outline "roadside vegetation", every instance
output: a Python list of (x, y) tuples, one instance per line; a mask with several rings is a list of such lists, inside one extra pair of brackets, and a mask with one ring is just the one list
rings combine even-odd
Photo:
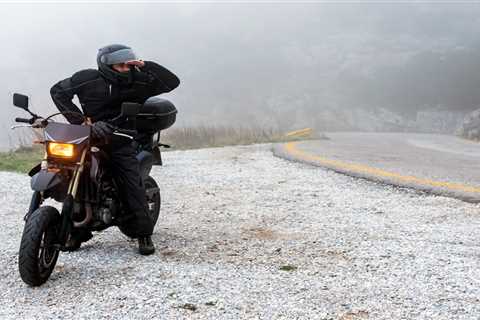
[(44, 150), (43, 145), (36, 145), (34, 146), (23, 146), (13, 151), (5, 152), (0, 152), (0, 171), (8, 171), (27, 172), (34, 166), (40, 162), (43, 157)]
[[(232, 127), (199, 126), (195, 127), (191, 127), (171, 128), (162, 133), (160, 142), (171, 145), (171, 149), (162, 149), (162, 151), (169, 150), (182, 150), (203, 148), (218, 147), (232, 145), (244, 145), (262, 143), (270, 143), (302, 140), (313, 138), (312, 129), (304, 129), (288, 134), (275, 129), (268, 129), (253, 127)], [(43, 145), (28, 146), (26, 142), (28, 139), (24, 137), (20, 139), (22, 146), (15, 150), (7, 152), (0, 152), (0, 171), (6, 171), (27, 172), (34, 166), (40, 162), (43, 157), (44, 150)], [(313, 137), (317, 139), (327, 138), (323, 134)]]
[(185, 127), (168, 129), (161, 137), (161, 141), (167, 144), (171, 144), (173, 150), (179, 150), (218, 147), (230, 145), (245, 145), (263, 143), (270, 143), (290, 141), (294, 140), (305, 139), (305, 137), (295, 136), (288, 136), (282, 131), (275, 129), (268, 129), (257, 127), (236, 127), (214, 126), (199, 126), (195, 127)]

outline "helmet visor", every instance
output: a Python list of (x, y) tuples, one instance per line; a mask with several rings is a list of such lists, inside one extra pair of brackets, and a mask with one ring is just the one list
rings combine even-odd
[(123, 49), (115, 51), (111, 53), (104, 54), (101, 58), (101, 62), (108, 65), (118, 64), (133, 60), (137, 60), (137, 58), (133, 50), (128, 48), (129, 49)]

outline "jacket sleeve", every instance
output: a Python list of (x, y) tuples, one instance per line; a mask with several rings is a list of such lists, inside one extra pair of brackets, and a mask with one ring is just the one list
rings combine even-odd
[(141, 73), (146, 74), (151, 88), (151, 96), (157, 95), (163, 93), (169, 92), (179, 86), (180, 82), (179, 78), (173, 73), (169, 70), (162, 66), (152, 61), (144, 61), (145, 65), (140, 69)]
[[(77, 112), (82, 114), (81, 110), (71, 101), (76, 93), (77, 88), (72, 82), (72, 78), (67, 78), (57, 83), (51, 88), (50, 93), (53, 100), (56, 106), (60, 112), (70, 111), (71, 112)], [(65, 118), (72, 124), (80, 124), (84, 121), (80, 117), (73, 114), (67, 114), (64, 114)]]

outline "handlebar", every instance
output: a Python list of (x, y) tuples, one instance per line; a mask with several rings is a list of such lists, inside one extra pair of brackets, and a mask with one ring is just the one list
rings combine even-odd
[[(21, 118), (19, 117), (15, 118), (15, 122), (20, 123), (26, 123), (31, 125), (36, 128), (45, 128), (49, 122), (48, 120), (54, 116), (60, 114), (70, 113), (74, 114), (79, 115), (86, 119), (84, 115), (76, 112), (65, 111), (57, 113), (51, 115), (45, 119), (36, 115), (29, 119), (25, 118)], [(128, 136), (133, 139), (138, 135), (137, 130), (128, 129), (120, 128), (119, 126), (124, 123), (127, 119), (121, 113), (120, 115), (112, 119), (105, 121), (112, 125), (114, 129), (114, 133), (116, 133), (119, 135)], [(41, 122), (36, 120), (41, 119)]]
[(29, 119), (23, 118), (17, 118), (19, 117), (15, 118), (15, 122), (25, 123), (32, 124), (33, 124), (34, 120), (33, 118)]

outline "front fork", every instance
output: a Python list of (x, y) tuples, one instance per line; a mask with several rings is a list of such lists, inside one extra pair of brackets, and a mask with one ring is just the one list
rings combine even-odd
[(23, 219), (26, 222), (32, 213), (37, 209), (38, 209), (42, 201), (42, 195), (40, 191), (34, 191), (31, 199), (29, 208)]
[(71, 231), (73, 226), (73, 210), (74, 200), (76, 196), (84, 167), (85, 159), (88, 148), (85, 148), (81, 156), (80, 162), (77, 163), (70, 181), (66, 197), (63, 203), (61, 214), (62, 220), (58, 238), (61, 246), (64, 246)]

